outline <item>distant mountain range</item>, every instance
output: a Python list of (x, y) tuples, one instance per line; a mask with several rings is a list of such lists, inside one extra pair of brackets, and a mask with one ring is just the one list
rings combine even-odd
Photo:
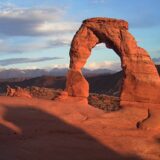
[[(90, 72), (88, 72), (85, 69), (86, 73), (92, 73), (89, 75), (85, 75), (86, 78), (89, 83), (90, 87), (90, 92), (95, 93), (101, 93), (111, 95), (119, 96), (120, 91), (122, 82), (123, 73), (122, 71), (115, 73), (108, 72), (111, 74), (105, 73), (102, 71), (103, 72), (98, 72), (99, 70), (94, 71)], [(59, 89), (63, 89), (65, 88), (66, 78), (65, 76), (57, 76), (59, 77), (51, 76), (40, 76), (42, 77), (28, 78), (20, 78), (14, 79), (4, 80), (0, 82), (0, 93), (5, 92), (7, 84), (13, 87), (15, 86), (26, 87), (30, 86), (29, 87), (33, 86), (50, 88)], [(158, 65), (156, 66), (159, 73), (160, 75), (160, 65)], [(98, 74), (100, 73), (104, 73), (104, 74)]]
[[(33, 86), (50, 88), (57, 89), (65, 89), (66, 79), (66, 77), (64, 76), (57, 76), (59, 77), (51, 76), (40, 76), (42, 77), (29, 78), (25, 78), (27, 79), (20, 78), (5, 80), (0, 82), (0, 92), (3, 93), (6, 91), (6, 86), (8, 85), (12, 87), (19, 86), (24, 88)], [(103, 93), (113, 95), (114, 93), (119, 94), (119, 92), (116, 92), (120, 90), (122, 79), (122, 71), (119, 72), (111, 74), (105, 74), (99, 75), (85, 76), (90, 86), (90, 92), (97, 93)]]
[[(54, 68), (49, 70), (45, 69), (28, 69), (24, 70), (16, 69), (1, 69), (0, 72), (0, 80), (15, 78), (22, 78), (20, 79), (29, 78), (33, 78), (43, 76), (65, 76), (67, 73), (68, 69), (66, 68)], [(83, 69), (83, 71), (82, 71), (84, 75), (92, 76), (93, 75), (106, 74), (110, 74), (115, 73), (114, 71), (106, 69), (97, 69), (95, 70)]]

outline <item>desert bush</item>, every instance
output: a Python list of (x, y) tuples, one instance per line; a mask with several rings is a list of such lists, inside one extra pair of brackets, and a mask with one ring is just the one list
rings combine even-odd
[(110, 96), (102, 94), (95, 94), (91, 93), (88, 98), (88, 103), (93, 106), (97, 108), (101, 109), (107, 112), (116, 111), (120, 109), (119, 101), (120, 103), (119, 97)]
[(27, 89), (31, 94), (33, 97), (41, 98), (46, 99), (53, 99), (58, 96), (61, 90), (57, 90), (49, 88), (41, 87), (31, 86), (33, 87), (27, 87)]

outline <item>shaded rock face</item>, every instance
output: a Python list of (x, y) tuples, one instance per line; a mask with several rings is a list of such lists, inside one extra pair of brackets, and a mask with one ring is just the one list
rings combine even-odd
[(85, 64), (88, 58), (91, 54), (91, 50), (99, 43), (105, 43), (106, 47), (114, 50), (116, 54), (120, 57), (121, 61), (121, 65), (124, 73), (122, 87), (120, 97), (120, 101), (122, 104), (126, 102), (136, 102), (153, 103), (160, 104), (160, 78), (154, 64), (146, 51), (138, 46), (134, 38), (128, 31), (128, 25), (127, 21), (108, 18), (93, 18), (84, 20), (80, 28), (75, 35), (73, 39), (71, 44), (70, 55), (70, 69), (67, 78), (66, 86), (66, 90), (69, 96), (84, 97), (88, 97), (89, 89), (87, 82), (83, 76), (81, 71)]

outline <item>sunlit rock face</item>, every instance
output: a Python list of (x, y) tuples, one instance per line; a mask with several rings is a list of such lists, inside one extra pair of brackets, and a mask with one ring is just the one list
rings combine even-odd
[(93, 18), (84, 20), (80, 28), (75, 35), (73, 39), (71, 44), (70, 55), (70, 69), (67, 78), (66, 86), (66, 90), (69, 96), (82, 97), (88, 97), (89, 91), (88, 83), (82, 75), (81, 70), (84, 66), (88, 58), (91, 54), (91, 50), (99, 43), (105, 43), (106, 47), (114, 50), (116, 54), (120, 57), (121, 61), (121, 65), (124, 73), (123, 82), (120, 97), (121, 104), (124, 104), (126, 102), (136, 102), (151, 103), (160, 104), (160, 78), (154, 64), (146, 51), (138, 46), (134, 38), (128, 31), (128, 24), (126, 21), (109, 18)]

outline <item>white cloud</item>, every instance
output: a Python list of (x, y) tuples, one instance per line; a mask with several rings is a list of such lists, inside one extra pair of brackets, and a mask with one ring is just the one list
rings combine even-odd
[(14, 58), (4, 59), (0, 60), (0, 66), (6, 66), (16, 64), (21, 64), (26, 63), (24, 64), (29, 63), (34, 63), (48, 61), (60, 59), (64, 59), (61, 57), (42, 57), (38, 58)]
[(16, 19), (23, 20), (21, 19), (28, 20), (35, 19), (40, 20), (40, 21), (44, 19), (49, 20), (54, 20), (59, 18), (63, 15), (65, 11), (64, 8), (51, 7), (31, 8), (19, 7), (13, 4), (9, 3), (1, 3), (0, 12), (0, 16), (1, 18)]
[(9, 4), (9, 5), (1, 7), (0, 10), (0, 35), (7, 36), (47, 36), (59, 33), (66, 33), (76, 31), (79, 26), (79, 23), (73, 22), (67, 22), (69, 21), (63, 22), (62, 20), (65, 12), (64, 8), (51, 7), (45, 8), (22, 8)]
[(78, 28), (80, 24), (75, 22), (53, 22), (55, 23), (51, 22), (53, 23), (49, 22), (45, 22), (41, 24), (34, 29), (37, 31), (37, 32), (45, 34), (46, 33), (53, 33), (51, 34), (56, 33), (71, 32), (73, 32), (78, 29)]
[(24, 67), (21, 69), (27, 70), (31, 70), (40, 69), (38, 66), (34, 65), (29, 65)]
[(57, 35), (58, 36), (48, 37), (44, 37), (38, 38), (38, 37), (26, 42), (15, 44), (15, 42), (14, 41), (10, 41), (7, 39), (4, 40), (0, 39), (0, 53), (18, 53), (24, 53), (29, 52), (38, 51), (46, 49), (55, 48), (53, 47), (69, 46), (73, 37), (73, 34), (64, 34), (63, 36)]
[[(97, 63), (99, 62), (93, 62), (87, 64), (87, 66), (86, 64), (84, 68), (92, 70), (99, 69), (107, 69), (115, 71), (119, 71), (122, 70), (121, 67), (121, 63), (117, 61), (118, 62), (114, 61), (105, 61), (101, 62)], [(45, 68), (51, 69), (54, 68), (69, 68), (69, 64), (65, 63), (66, 64), (62, 63), (64, 64), (53, 64)]]
[(47, 67), (51, 69), (54, 68), (69, 68), (69, 64), (55, 64), (50, 67)]
[(105, 61), (101, 62), (97, 63), (99, 62), (92, 62), (86, 65), (86, 69), (87, 68), (92, 70), (102, 68), (113, 70), (116, 71), (120, 71), (121, 70), (121, 66), (120, 62), (110, 61)]
[[(68, 45), (70, 44), (73, 36), (75, 32), (79, 27), (81, 23), (66, 21), (62, 20), (65, 12), (66, 12), (66, 8), (49, 7), (51, 8), (21, 8), (11, 4), (7, 3), (8, 4), (1, 4), (0, 11), (0, 53), (21, 53), (33, 51), (37, 51), (54, 47)], [(20, 41), (16, 42), (16, 38), (18, 37), (22, 37), (28, 37), (28, 41)], [(15, 39), (15, 41), (11, 40), (9, 39)]]

